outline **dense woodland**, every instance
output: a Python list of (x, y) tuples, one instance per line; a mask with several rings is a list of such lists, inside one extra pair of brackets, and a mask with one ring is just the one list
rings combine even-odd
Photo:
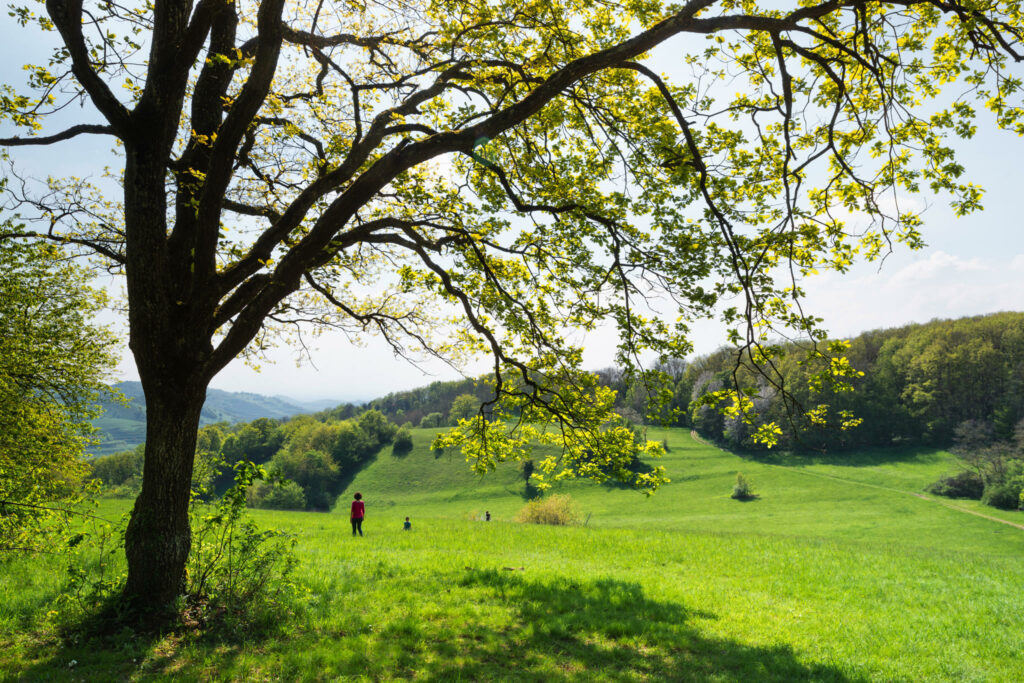
[[(656, 365), (673, 391), (671, 424), (695, 428), (702, 436), (737, 450), (763, 449), (749, 437), (759, 422), (775, 421), (782, 427), (781, 445), (790, 450), (835, 451), (905, 445), (952, 447), (964, 458), (965, 475), (935, 484), (935, 493), (986, 499), (1002, 507), (1017, 507), (1021, 489), (1020, 465), (1024, 444), (1024, 313), (1002, 313), (867, 332), (850, 341), (845, 357), (863, 374), (853, 381), (853, 391), (842, 391), (826, 386), (815, 392), (811, 387), (812, 367), (795, 359), (806, 357), (805, 350), (782, 346), (775, 362), (783, 380), (775, 386), (736, 363), (734, 352), (725, 348), (689, 362), (673, 359)], [(389, 446), (399, 454), (411, 445), (409, 428), (449, 426), (476, 415), (491, 391), (487, 378), (435, 383), (414, 390), (389, 394), (364, 406), (347, 405), (289, 419), (261, 418), (248, 423), (207, 425), (200, 430), (195, 479), (197, 487), (216, 494), (230, 486), (233, 464), (247, 460), (267, 466), (271, 478), (250, 489), (249, 503), (258, 507), (328, 510), (345, 482), (382, 448)], [(94, 461), (93, 472), (114, 494), (136, 495), (141, 479), (143, 446)], [(612, 367), (598, 372), (601, 382), (616, 391), (617, 410), (629, 425), (655, 422), (656, 417), (647, 415), (646, 384)], [(760, 384), (753, 425), (700, 402), (700, 397), (736, 382)], [(814, 406), (820, 406), (818, 423), (801, 416)]]
[[(286, 421), (267, 418), (231, 425), (219, 423), (200, 428), (192, 486), (203, 495), (213, 497), (224, 492), (234, 482), (234, 468), (237, 463), (248, 461), (265, 466), (269, 477), (247, 490), (250, 506), (284, 509), (303, 509), (326, 510), (332, 506), (338, 491), (365, 461), (387, 444), (399, 450), (410, 445), (408, 428), (398, 428), (377, 410), (365, 410), (356, 418), (339, 420), (323, 414), (299, 416)], [(132, 450), (96, 459), (93, 463), (92, 476), (103, 481), (113, 495), (135, 496), (141, 485), (144, 444)]]
[[(969, 420), (990, 424), (996, 440), (1009, 440), (1017, 423), (1024, 417), (1024, 313), (1003, 313), (865, 332), (850, 341), (844, 357), (862, 374), (850, 381), (853, 391), (838, 390), (826, 385), (813, 389), (814, 365), (805, 362), (806, 348), (780, 344), (774, 366), (782, 376), (775, 387), (767, 378), (737, 364), (735, 351), (727, 347), (692, 360), (668, 359), (655, 364), (674, 394), (667, 413), (648, 415), (648, 386), (635, 376), (613, 367), (597, 371), (602, 384), (616, 390), (616, 411), (633, 424), (666, 422), (671, 425), (693, 427), (704, 437), (733, 448), (765, 449), (750, 437), (758, 423), (776, 421), (783, 430), (778, 447), (790, 450), (842, 450), (899, 445), (952, 446), (958, 425)], [(456, 397), (470, 393), (482, 402), (488, 400), (490, 389), (487, 378), (454, 382), (438, 382), (413, 390), (393, 393), (366, 404), (395, 422), (427, 427), (443, 426)], [(730, 419), (712, 406), (694, 404), (704, 395), (736, 383), (758, 386), (753, 426), (738, 417)], [(358, 406), (344, 405), (317, 416), (344, 419), (359, 413)], [(828, 406), (815, 413), (821, 418), (815, 423), (801, 413), (817, 406)], [(841, 430), (843, 420), (857, 425)]]
[[(832, 451), (896, 445), (926, 445), (944, 447), (952, 445), (958, 427), (967, 420), (990, 424), (994, 440), (1009, 441), (1016, 425), (1024, 416), (1024, 313), (1001, 313), (867, 332), (851, 340), (844, 356), (863, 374), (851, 381), (853, 391), (836, 390), (825, 385), (819, 392), (811, 390), (811, 366), (799, 362), (804, 356), (784, 347), (774, 362), (783, 377), (782, 391), (743, 368), (736, 369), (734, 355), (725, 349), (697, 360), (688, 367), (677, 393), (687, 393), (693, 399), (727, 385), (735, 376), (741, 383), (758, 383), (762, 391), (754, 406), (759, 421), (776, 421), (784, 429), (780, 442), (782, 448)], [(701, 434), (732, 447), (751, 449), (760, 447), (749, 438), (751, 426), (703, 406), (692, 413), (692, 424)], [(785, 394), (806, 410), (818, 405), (828, 406), (817, 423), (804, 417), (790, 419), (790, 414), (801, 412), (786, 404)], [(841, 422), (852, 420), (856, 426), (841, 430)]]

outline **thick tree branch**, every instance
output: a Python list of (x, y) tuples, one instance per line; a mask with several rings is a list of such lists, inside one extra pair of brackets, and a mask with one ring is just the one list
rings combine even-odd
[(76, 137), (85, 134), (95, 134), (117, 136), (115, 128), (109, 125), (89, 124), (80, 124), (71, 127), (59, 133), (46, 136), (0, 138), (0, 146), (16, 146), (49, 145)]
[(82, 0), (47, 0), (46, 5), (48, 14), (61, 35), (72, 61), (72, 71), (98, 110), (108, 121), (118, 137), (126, 141), (134, 133), (130, 129), (130, 116), (128, 111), (114, 95), (92, 66), (82, 31)]
[[(480, 140), (494, 138), (531, 117), (575, 83), (603, 69), (618, 66), (679, 33), (707, 33), (741, 29), (771, 31), (793, 30), (804, 19), (826, 15), (841, 6), (842, 2), (831, 2), (799, 10), (782, 19), (742, 15), (701, 19), (695, 15), (713, 4), (715, 0), (693, 0), (677, 13), (636, 36), (616, 45), (572, 61), (556, 71), (521, 100), (464, 129), (440, 133), (391, 150), (353, 181), (319, 218), (305, 237), (282, 257), (270, 278), (277, 286), (259, 288), (259, 293), (245, 307), (243, 316), (255, 320), (272, 310), (278, 300), (293, 291), (305, 271), (321, 263), (334, 235), (358, 209), (400, 173), (437, 156), (453, 152), (470, 153)], [(368, 132), (363, 144), (355, 146), (344, 164), (319, 182), (312, 183), (282, 215), (282, 219), (259, 238), (248, 256), (222, 275), (224, 285), (232, 289), (267, 260), (274, 246), (290, 233), (312, 203), (353, 171), (357, 163), (381, 137)], [(382, 119), (409, 112), (444, 89), (446, 80), (458, 74), (460, 67), (451, 67), (431, 86), (408, 98), (404, 104), (377, 117), (370, 129), (383, 129)], [(705, 198), (710, 208), (719, 217), (737, 272), (745, 272), (742, 252), (731, 238), (730, 224), (707, 193), (705, 180)], [(236, 301), (240, 292), (256, 293), (250, 288), (242, 287), (231, 297)], [(687, 133), (690, 127), (679, 113), (679, 119)], [(696, 164), (701, 154), (693, 149)], [(690, 133), (690, 145), (695, 144)]]

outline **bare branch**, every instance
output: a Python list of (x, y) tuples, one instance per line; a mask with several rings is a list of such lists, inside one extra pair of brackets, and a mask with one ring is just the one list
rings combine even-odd
[(80, 124), (71, 127), (59, 133), (47, 136), (0, 138), (0, 146), (13, 146), (49, 145), (85, 134), (97, 134), (117, 136), (115, 129), (110, 125), (88, 124)]

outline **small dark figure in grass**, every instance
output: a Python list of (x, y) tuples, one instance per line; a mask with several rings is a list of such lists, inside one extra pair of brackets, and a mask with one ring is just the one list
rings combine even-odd
[(485, 511), (485, 521), (488, 521), (488, 523), (491, 519), (491, 515), (489, 511)]
[(361, 493), (358, 492), (354, 494), (354, 499), (351, 506), (350, 520), (352, 525), (352, 533), (354, 537), (358, 531), (359, 536), (363, 536), (362, 528), (362, 524), (365, 514), (365, 507), (363, 502)]
[(412, 529), (411, 521), (408, 515), (405, 519), (403, 526), (403, 530), (407, 531)]

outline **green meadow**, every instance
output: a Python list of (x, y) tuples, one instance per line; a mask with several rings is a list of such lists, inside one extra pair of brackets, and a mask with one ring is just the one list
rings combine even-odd
[[(576, 499), (586, 524), (573, 527), (543, 527), (513, 522), (528, 492), (514, 463), (477, 478), (457, 453), (431, 453), (427, 447), (434, 430), (414, 430), (415, 448), (402, 457), (385, 450), (351, 480), (334, 513), (252, 511), (257, 521), (295, 535), (300, 563), (295, 576), (308, 589), (295, 619), (278, 636), (227, 641), (193, 633), (150, 638), (122, 637), (58, 639), (45, 616), (64, 579), (61, 557), (37, 557), (0, 565), (0, 675), (5, 680), (451, 680), (636, 681), (1016, 681), (1024, 679), (1024, 531), (1024, 515), (921, 495), (924, 486), (957, 467), (951, 455), (941, 451), (899, 450), (824, 457), (780, 456), (752, 461), (699, 442), (682, 430), (651, 430), (647, 437), (669, 442), (664, 464), (672, 481), (650, 498), (618, 487), (565, 481), (555, 489)], [(356, 490), (366, 497), (365, 537), (353, 539), (347, 517), (348, 501)], [(738, 470), (748, 477), (758, 498), (743, 503), (729, 498)], [(128, 508), (128, 501), (104, 501), (100, 514), (114, 518)], [(402, 531), (404, 516), (412, 518), (412, 531)]]

